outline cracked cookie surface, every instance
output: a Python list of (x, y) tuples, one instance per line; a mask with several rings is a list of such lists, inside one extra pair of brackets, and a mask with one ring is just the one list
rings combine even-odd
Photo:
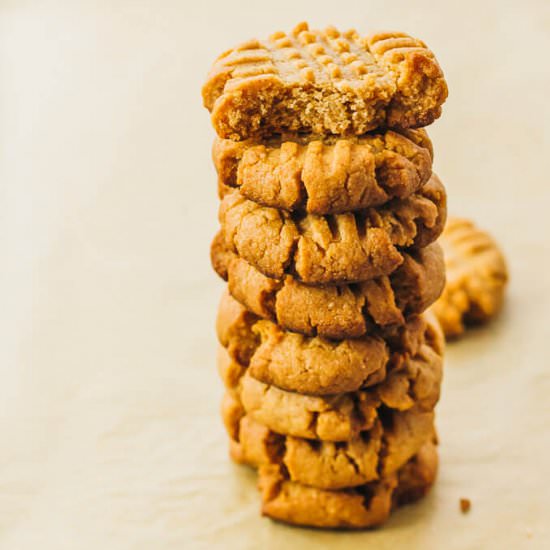
[(390, 357), (387, 344), (381, 337), (365, 337), (361, 339), (338, 341), (331, 341), (317, 337), (309, 337), (283, 330), (273, 322), (261, 319), (249, 312), (226, 292), (222, 297), (217, 317), (217, 330), (220, 343), (242, 364), (247, 365), (252, 376), (267, 383), (273, 383), (281, 388), (305, 392), (321, 394), (336, 393), (357, 389), (378, 379), (384, 373)]
[[(317, 396), (288, 391), (253, 378), (247, 371), (247, 367), (232, 358), (225, 348), (219, 347), (218, 369), (226, 387), (238, 399), (247, 415), (277, 433), (311, 439), (330, 441), (344, 441), (355, 437), (361, 432), (371, 429), (378, 417), (380, 407), (403, 411), (414, 408), (421, 411), (432, 411), (439, 399), (442, 373), (442, 352), (437, 346), (442, 346), (441, 335), (435, 325), (428, 328), (431, 333), (416, 354), (392, 369), (383, 379), (364, 390), (325, 396)], [(439, 342), (429, 342), (434, 339)]]
[(430, 178), (432, 171), (432, 145), (424, 130), (409, 130), (400, 132), (391, 131), (348, 138), (340, 138), (299, 134), (238, 142), (220, 139), (215, 140), (212, 154), (218, 175), (220, 197), (227, 193), (227, 188), (238, 187), (243, 196), (262, 205), (292, 211), (300, 211), (320, 215), (347, 212), (383, 204), (394, 198), (404, 198), (419, 190)]
[[(250, 374), (256, 379), (292, 391), (322, 395), (353, 391), (374, 383), (384, 376), (390, 357), (388, 343), (378, 336), (351, 340), (333, 341), (317, 337), (309, 337), (283, 330), (273, 322), (260, 319), (234, 300), (228, 293), (224, 293), (218, 310), (217, 325), (218, 339), (233, 358), (250, 369)], [(404, 352), (411, 348), (418, 349), (422, 340), (425, 326), (422, 319), (413, 319), (396, 337)]]
[(375, 332), (377, 328), (403, 324), (410, 315), (422, 313), (441, 295), (445, 282), (445, 271), (442, 250), (436, 242), (422, 249), (411, 250), (403, 255), (403, 264), (389, 276), (384, 276), (354, 284), (313, 286), (304, 284), (287, 274), (282, 280), (270, 279), (243, 259), (226, 249), (220, 234), (212, 242), (211, 253), (212, 264), (219, 275), (228, 282), (228, 288), (232, 296), (258, 316), (274, 321), (283, 328), (311, 336), (320, 336), (333, 339), (354, 338)]
[(223, 239), (226, 248), (243, 258), (267, 276), (281, 280), (285, 274), (291, 274), (303, 282), (310, 284), (342, 283), (363, 281), (389, 274), (396, 270), (404, 261), (404, 247), (422, 248), (430, 244), (440, 235), (446, 220), (446, 196), (444, 187), (434, 173), (429, 181), (416, 193), (404, 199), (395, 199), (378, 208), (370, 208), (352, 213), (318, 216), (309, 214), (298, 215), (260, 205), (243, 197), (237, 190), (228, 193), (222, 201), (219, 214)]
[(211, 113), (212, 124), (220, 137), (237, 141), (251, 137), (260, 137), (289, 131), (325, 134), (362, 134), (377, 127), (406, 128), (426, 126), (439, 117), (448, 92), (444, 76), (433, 54), (423, 42), (404, 33), (383, 32), (361, 37), (354, 29), (341, 33), (332, 26), (323, 31), (310, 30), (307, 23), (300, 23), (288, 34), (279, 31), (263, 41), (253, 39), (225, 52), (214, 62), (202, 91), (204, 105)]
[(262, 513), (267, 516), (291, 524), (324, 528), (360, 529), (378, 526), (386, 521), (393, 509), (423, 497), (434, 483), (437, 473), (438, 464), (436, 446), (432, 443), (426, 443), (415, 456), (396, 473), (360, 487), (338, 490), (325, 490), (307, 486), (290, 481), (282, 468), (276, 465), (262, 466), (259, 470), (259, 486), (262, 496)]
[(440, 357), (443, 353), (443, 343), (436, 324), (427, 316), (410, 318), (406, 325), (383, 333), (383, 339), (380, 335), (339, 341), (326, 340), (320, 337), (310, 337), (283, 330), (273, 322), (260, 319), (237, 302), (226, 292), (222, 297), (218, 313), (217, 328), (219, 341), (233, 360), (249, 370), (250, 375), (257, 380), (284, 390), (315, 395), (329, 395), (351, 392), (380, 383), (388, 372), (401, 370), (411, 358), (418, 356), (419, 360), (426, 360), (428, 350), (423, 347), (427, 345)]
[(425, 443), (435, 439), (434, 413), (414, 410), (404, 412), (388, 411), (383, 421), (377, 420), (370, 429), (347, 441), (337, 442), (313, 440), (278, 434), (245, 414), (240, 417), (241, 405), (233, 394), (226, 393), (223, 409), (225, 425), (231, 438), (230, 447), (233, 460), (258, 468), (263, 465), (278, 464), (284, 467), (291, 481), (323, 489), (339, 489), (358, 486), (394, 473), (416, 454)]
[(357, 529), (371, 528), (381, 525), (389, 518), (392, 508), (392, 498), (398, 483), (398, 476), (395, 474), (384, 479), (375, 481), (357, 488), (337, 490), (325, 490), (303, 485), (289, 480), (280, 466), (270, 465), (260, 467), (258, 475), (258, 484), (262, 499), (262, 514), (273, 519), (294, 525), (324, 528)]
[(461, 218), (450, 218), (440, 240), (444, 251), (447, 276), (447, 282), (441, 296), (432, 307), (447, 337), (455, 337), (461, 335), (468, 324), (477, 324), (486, 322), (497, 314), (503, 302), (505, 289), (508, 281), (508, 272), (504, 256), (495, 241), (488, 233), (477, 228), (472, 221)]

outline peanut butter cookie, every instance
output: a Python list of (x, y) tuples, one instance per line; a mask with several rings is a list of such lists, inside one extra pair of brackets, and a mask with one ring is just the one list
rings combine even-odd
[[(273, 322), (259, 319), (224, 292), (220, 305), (217, 322), (217, 329), (219, 341), (233, 359), (244, 369), (248, 367), (251, 377), (284, 390), (315, 395), (329, 395), (351, 392), (377, 384), (391, 371), (404, 369), (412, 357), (421, 361), (436, 361), (432, 351), (441, 358), (443, 352), (443, 343), (436, 323), (427, 316), (411, 318), (406, 325), (380, 335), (340, 341), (334, 341), (285, 331)], [(244, 372), (233, 377), (241, 376)]]
[(359, 487), (337, 490), (324, 490), (290, 481), (280, 465), (269, 465), (259, 468), (258, 486), (262, 497), (262, 514), (273, 519), (294, 525), (324, 528), (355, 529), (371, 528), (381, 525), (389, 518), (393, 505), (393, 495), (398, 485), (398, 473)]
[(216, 138), (213, 149), (213, 159), (218, 173), (220, 194), (224, 195), (228, 187), (238, 187), (243, 196), (262, 205), (291, 211), (300, 210), (312, 214), (322, 215), (346, 212), (384, 204), (393, 198), (404, 198), (419, 190), (430, 178), (432, 171), (432, 147), (426, 132), (422, 130), (405, 130), (401, 132), (390, 131), (347, 138), (298, 134), (281, 137), (272, 137), (266, 140), (250, 140), (238, 142)]
[(395, 474), (356, 488), (339, 490), (324, 490), (289, 481), (283, 469), (277, 465), (262, 466), (259, 471), (259, 487), (262, 494), (262, 513), (273, 519), (292, 524), (324, 528), (334, 528), (357, 529), (375, 527), (385, 522), (393, 509), (423, 497), (434, 483), (437, 473), (437, 452), (434, 443), (426, 443), (417, 454)]
[(444, 188), (437, 176), (433, 175), (419, 192), (404, 199), (395, 199), (378, 209), (372, 208), (355, 212), (328, 216), (298, 215), (260, 205), (245, 198), (236, 190), (226, 195), (221, 203), (220, 212), (223, 240), (227, 249), (239, 255), (267, 276), (280, 279), (287, 273), (308, 284), (344, 283), (362, 281), (389, 274), (396, 270), (404, 261), (403, 247), (422, 248), (434, 241), (442, 231), (446, 216), (446, 196)]
[[(287, 391), (273, 385), (266, 384), (250, 376), (246, 367), (231, 357), (225, 348), (220, 347), (218, 361), (219, 372), (228, 390), (233, 393), (242, 405), (243, 411), (252, 419), (281, 434), (311, 439), (319, 439), (327, 441), (345, 441), (357, 436), (361, 432), (371, 429), (378, 416), (379, 407), (384, 407), (404, 411), (414, 408), (423, 411), (432, 411), (439, 399), (442, 374), (442, 359), (440, 353), (425, 343), (416, 355), (392, 370), (384, 379), (364, 390), (327, 396), (317, 396)], [(434, 334), (434, 338), (441, 338), (440, 334)]]
[(251, 376), (265, 383), (275, 385), (286, 390), (317, 395), (327, 395), (355, 391), (378, 382), (385, 376), (387, 367), (396, 368), (418, 352), (426, 339), (427, 321), (421, 317), (411, 318), (406, 325), (380, 336), (369, 336), (358, 339), (333, 341), (317, 337), (310, 337), (282, 330), (277, 324), (258, 318), (225, 293), (218, 312), (217, 329), (219, 341), (236, 361), (248, 367)]
[(283, 328), (311, 336), (339, 339), (359, 337), (374, 332), (377, 328), (403, 324), (408, 316), (424, 312), (440, 295), (445, 283), (445, 271), (442, 250), (436, 242), (424, 248), (403, 253), (403, 264), (390, 275), (354, 284), (314, 286), (304, 284), (287, 274), (281, 281), (267, 277), (246, 261), (226, 249), (219, 233), (212, 243), (211, 254), (212, 264), (219, 275), (227, 281), (231, 295), (258, 316), (274, 321)]
[(332, 442), (306, 439), (278, 434), (246, 415), (239, 417), (237, 411), (242, 410), (238, 402), (231, 403), (235, 398), (229, 393), (225, 395), (224, 420), (231, 438), (230, 448), (232, 458), (237, 462), (258, 468), (263, 465), (280, 464), (285, 468), (291, 481), (324, 489), (339, 489), (358, 486), (394, 473), (416, 454), (425, 443), (433, 440), (435, 436), (433, 412), (421, 412), (414, 410), (404, 412), (392, 411), (387, 413), (384, 422), (377, 420), (370, 430), (362, 432), (356, 437), (344, 442)]
[[(328, 441), (344, 441), (354, 438), (361, 432), (371, 429), (378, 416), (377, 410), (381, 402), (375, 391), (371, 392), (366, 391), (321, 397), (282, 390), (275, 386), (265, 384), (251, 377), (242, 366), (232, 359), (224, 348), (220, 348), (218, 367), (228, 390), (237, 395), (243, 411), (253, 420), (263, 424), (277, 433), (311, 439), (318, 439)], [(232, 376), (241, 367), (243, 372), (241, 376), (233, 386), (235, 380), (231, 380)]]
[(447, 337), (456, 337), (463, 333), (466, 325), (486, 322), (497, 314), (503, 301), (505, 288), (508, 280), (508, 271), (504, 257), (494, 239), (487, 233), (477, 228), (472, 221), (460, 218), (450, 218), (440, 240), (444, 250), (447, 275), (447, 283), (439, 300), (434, 304), (433, 309)]
[(287, 132), (311, 132), (321, 134), (361, 134), (380, 126), (405, 128), (426, 126), (440, 116), (442, 105), (448, 93), (443, 74), (433, 54), (424, 43), (403, 33), (389, 32), (362, 37), (354, 30), (341, 33), (331, 26), (324, 31), (310, 30), (307, 23), (299, 23), (289, 35), (279, 31), (264, 41), (251, 40), (225, 52), (215, 61), (202, 91), (204, 105), (211, 112), (212, 124), (220, 137), (238, 140)]

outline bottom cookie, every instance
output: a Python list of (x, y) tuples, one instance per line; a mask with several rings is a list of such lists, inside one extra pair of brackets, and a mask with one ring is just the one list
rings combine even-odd
[(437, 473), (437, 453), (434, 443), (427, 443), (411, 460), (396, 473), (375, 482), (351, 489), (337, 490), (324, 490), (306, 486), (288, 480), (284, 470), (280, 467), (273, 465), (261, 467), (259, 471), (259, 486), (262, 496), (262, 514), (273, 519), (295, 525), (325, 528), (359, 529), (379, 526), (387, 520), (391, 512), (395, 507), (406, 504), (423, 497), (434, 483)]

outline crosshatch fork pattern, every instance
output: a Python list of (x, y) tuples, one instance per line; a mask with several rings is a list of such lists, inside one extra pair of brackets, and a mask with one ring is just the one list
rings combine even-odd
[[(448, 91), (442, 73), (433, 54), (422, 41), (400, 32), (384, 32), (362, 37), (354, 29), (341, 33), (332, 26), (323, 31), (310, 30), (306, 23), (301, 23), (291, 33), (277, 32), (264, 41), (254, 39), (224, 53), (215, 62), (203, 90), (204, 105), (212, 112), (214, 125), (220, 136), (238, 140), (253, 136), (291, 130), (358, 134), (385, 125), (404, 128), (424, 126), (438, 117)], [(324, 114), (326, 121), (306, 120), (311, 116)], [(321, 88), (326, 97), (313, 97)], [(293, 111), (294, 116), (287, 118), (285, 111)], [(334, 106), (331, 102), (340, 103), (340, 111)], [(301, 96), (296, 90), (300, 90), (310, 97)]]

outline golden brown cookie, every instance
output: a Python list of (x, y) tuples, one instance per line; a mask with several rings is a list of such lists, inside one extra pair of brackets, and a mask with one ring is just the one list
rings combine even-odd
[(239, 413), (242, 409), (234, 394), (226, 393), (224, 400), (224, 421), (231, 438), (230, 448), (232, 458), (237, 462), (255, 467), (271, 464), (281, 464), (286, 470), (291, 481), (324, 489), (338, 489), (357, 486), (393, 473), (403, 466), (426, 442), (434, 439), (434, 413), (412, 410), (404, 412), (386, 410), (383, 422), (377, 420), (370, 429), (347, 441), (337, 442), (314, 440), (278, 434), (246, 415), (239, 417)]
[(294, 525), (324, 528), (359, 529), (376, 527), (387, 521), (392, 509), (392, 497), (398, 483), (398, 475), (394, 474), (386, 478), (358, 487), (339, 490), (325, 490), (289, 481), (283, 469), (275, 464), (259, 468), (258, 485), (262, 498), (262, 514), (273, 519)]
[(250, 418), (265, 425), (270, 429), (278, 433), (312, 439), (319, 439), (329, 441), (345, 441), (372, 427), (377, 418), (377, 410), (381, 402), (375, 391), (340, 394), (329, 396), (316, 396), (287, 391), (261, 382), (253, 378), (246, 372), (246, 368), (230, 357), (225, 348), (220, 347), (218, 367), (226, 387), (237, 395), (243, 410)]
[(325, 528), (336, 528), (357, 529), (374, 527), (386, 522), (392, 509), (417, 499), (425, 495), (433, 484), (437, 474), (437, 452), (433, 443), (426, 443), (415, 457), (396, 473), (360, 487), (340, 490), (325, 490), (307, 486), (290, 481), (281, 467), (276, 465), (262, 466), (259, 471), (259, 487), (262, 494), (262, 513), (273, 519), (297, 525)]
[(441, 115), (441, 107), (447, 96), (447, 87), (441, 70), (433, 54), (424, 43), (403, 33), (388, 32), (362, 37), (354, 30), (341, 33), (331, 26), (324, 31), (309, 30), (307, 23), (299, 23), (289, 35), (279, 31), (265, 41), (251, 40), (225, 52), (215, 61), (202, 91), (205, 107), (211, 112), (213, 125), (220, 137), (237, 140), (291, 131), (324, 134), (362, 134), (379, 126), (405, 128), (426, 126)]
[(354, 440), (338, 443), (317, 441), (279, 435), (245, 416), (240, 420), (238, 441), (231, 440), (231, 456), (234, 461), (257, 468), (263, 465), (280, 464), (287, 470), (290, 479), (299, 483), (324, 489), (337, 489), (361, 485), (379, 478), (377, 470), (381, 448), (381, 429), (379, 423), (370, 432), (363, 432)]
[(280, 279), (286, 274), (290, 274), (308, 284), (340, 283), (362, 281), (389, 274), (396, 270), (404, 261), (403, 247), (422, 248), (434, 241), (439, 235), (444, 226), (446, 215), (446, 196), (444, 187), (436, 176), (432, 175), (431, 179), (416, 193), (404, 199), (395, 199), (380, 208), (371, 208), (351, 213), (326, 216), (300, 215), (262, 206), (245, 198), (236, 189), (224, 196), (220, 209), (220, 219), (224, 244), (227, 249), (237, 254), (267, 276)]
[[(225, 293), (220, 304), (217, 321), (218, 340), (228, 351), (231, 357), (249, 368), (252, 376), (259, 380), (292, 391), (322, 395), (354, 391), (377, 382), (384, 376), (390, 359), (389, 344), (379, 336), (369, 336), (353, 340), (333, 341), (317, 337), (309, 337), (283, 330), (275, 323), (258, 318)], [(425, 324), (423, 318), (414, 318), (403, 328), (388, 337), (393, 337), (394, 362), (405, 354), (419, 350), (424, 338)]]
[(260, 319), (224, 292), (218, 313), (217, 328), (219, 341), (227, 350), (231, 358), (248, 369), (252, 377), (265, 383), (290, 391), (315, 395), (329, 395), (356, 391), (380, 382), (386, 375), (386, 371), (403, 369), (411, 357), (419, 356), (421, 360), (433, 360), (431, 349), (440, 357), (443, 352), (443, 344), (436, 324), (427, 317), (412, 317), (405, 326), (383, 333), (384, 338), (378, 335), (349, 340), (333, 341), (317, 337), (310, 337), (282, 330), (279, 326), (272, 322)]
[(310, 393), (338, 393), (357, 389), (369, 383), (373, 376), (379, 377), (383, 373), (389, 360), (388, 345), (379, 337), (365, 337), (360, 339), (340, 341), (331, 341), (317, 337), (309, 337), (285, 331), (273, 322), (259, 319), (232, 298), (228, 293), (224, 293), (219, 308), (217, 323), (217, 331), (220, 342), (241, 364), (248, 365), (251, 375), (267, 383), (274, 383), (282, 388), (305, 392), (306, 387)]
[(297, 210), (319, 215), (342, 213), (384, 204), (393, 198), (404, 198), (419, 190), (430, 178), (432, 171), (432, 146), (426, 132), (422, 130), (402, 130), (345, 138), (299, 134), (273, 137), (266, 140), (250, 140), (238, 142), (216, 138), (213, 148), (213, 159), (218, 173), (220, 194), (225, 194), (227, 187), (238, 187), (244, 197), (262, 205), (292, 211)]
[(378, 383), (360, 391), (326, 396), (317, 396), (292, 392), (262, 382), (249, 375), (247, 368), (231, 357), (225, 348), (219, 347), (218, 368), (225, 385), (236, 397), (242, 405), (242, 410), (252, 419), (281, 434), (328, 441), (344, 441), (354, 438), (361, 432), (372, 428), (381, 406), (401, 411), (413, 409), (424, 411), (432, 411), (439, 398), (442, 373), (442, 357), (430, 345), (425, 344), (416, 355), (394, 369)]
[(469, 220), (458, 218), (450, 218), (440, 240), (444, 250), (447, 275), (447, 283), (439, 300), (434, 304), (433, 309), (448, 337), (454, 337), (464, 333), (465, 325), (485, 322), (492, 318), (499, 310), (503, 301), (504, 292), (508, 279), (508, 271), (504, 257), (494, 239), (487, 233), (479, 229)]
[(440, 296), (445, 283), (445, 271), (442, 250), (436, 242), (424, 248), (403, 253), (403, 264), (390, 275), (354, 284), (316, 286), (306, 285), (287, 274), (282, 280), (273, 279), (264, 275), (247, 262), (225, 248), (219, 233), (212, 243), (211, 253), (212, 263), (218, 274), (228, 282), (228, 287), (232, 296), (257, 315), (276, 322), (283, 328), (312, 336), (318, 335), (327, 338), (339, 339), (359, 337), (376, 331), (378, 327), (404, 324), (407, 317), (423, 312)]

